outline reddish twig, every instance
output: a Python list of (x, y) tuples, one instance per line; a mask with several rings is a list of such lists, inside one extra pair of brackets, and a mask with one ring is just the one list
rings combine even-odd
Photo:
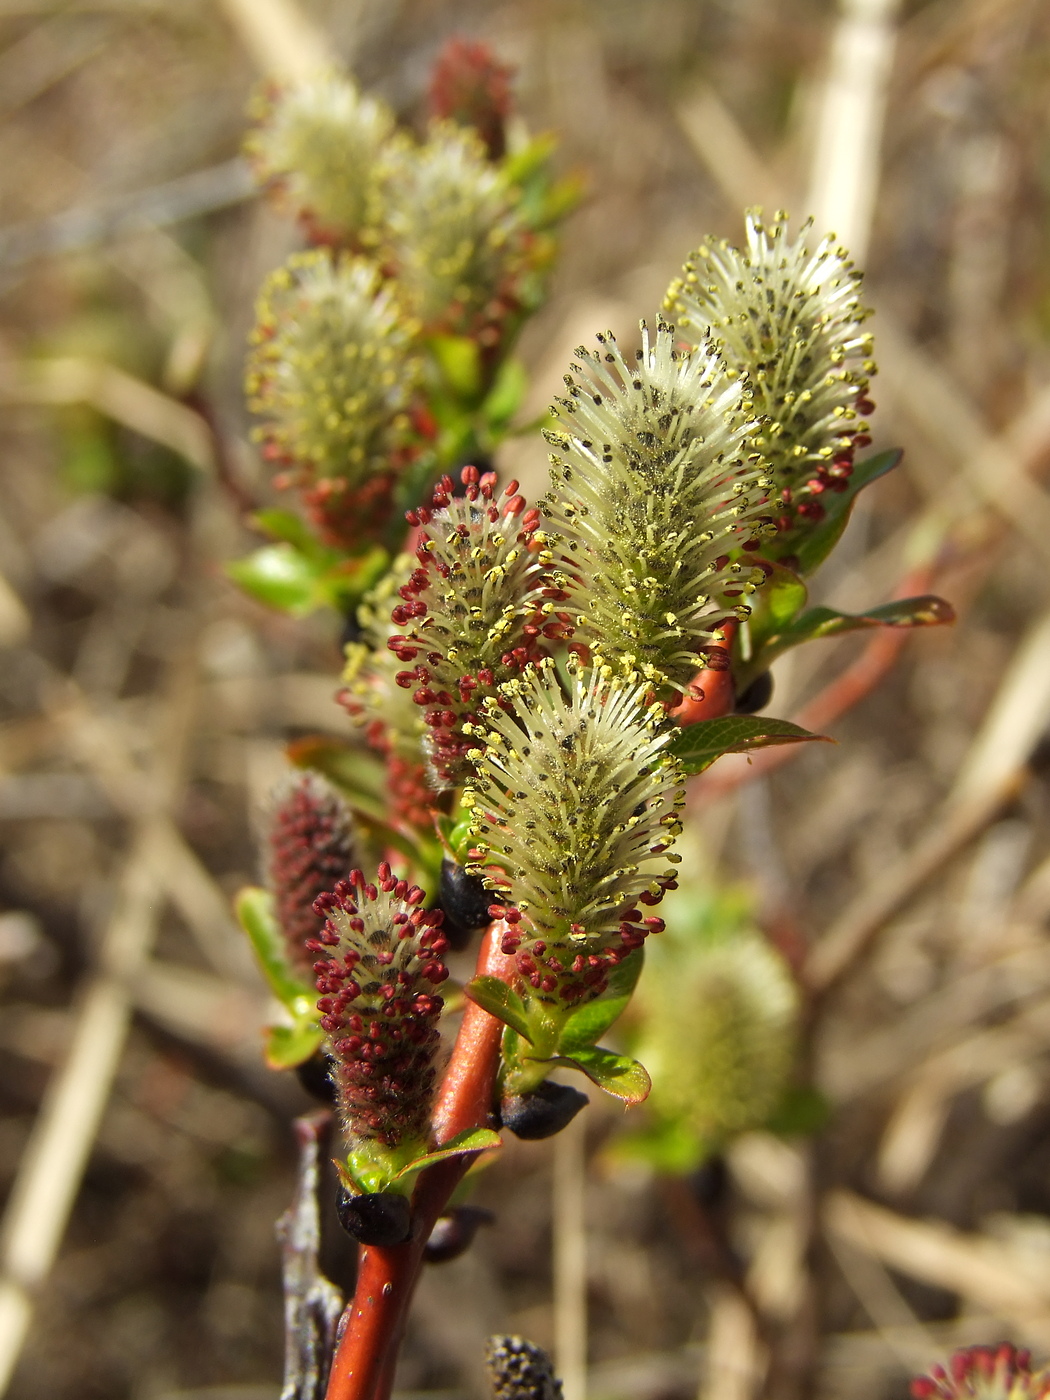
[[(413, 1195), (413, 1232), (407, 1243), (390, 1248), (362, 1247), (354, 1297), (345, 1314), (346, 1325), (333, 1362), (326, 1400), (384, 1400), (391, 1388), (399, 1343), (431, 1230), (474, 1158), (468, 1155), (438, 1163), (421, 1173)], [(503, 1025), (472, 1002), (468, 1002), (433, 1116), (434, 1137), (439, 1146), (465, 1130), (492, 1124)], [(477, 974), (510, 979), (514, 961), (499, 950), (505, 924), (497, 920), (484, 935), (477, 962)]]

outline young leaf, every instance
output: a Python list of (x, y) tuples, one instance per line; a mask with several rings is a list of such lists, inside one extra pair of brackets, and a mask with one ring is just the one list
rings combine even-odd
[(819, 498), (825, 512), (824, 519), (815, 525), (793, 530), (777, 539), (774, 544), (775, 553), (781, 557), (793, 556), (797, 573), (804, 575), (812, 573), (826, 558), (845, 530), (856, 498), (863, 489), (895, 468), (903, 456), (902, 449), (891, 449), (855, 464), (845, 490), (840, 493), (827, 491)]
[(476, 1153), (501, 1147), (502, 1141), (498, 1133), (489, 1129), (479, 1128), (462, 1132), (440, 1148), (428, 1152), (407, 1164), (393, 1179), (396, 1180), (447, 1159), (467, 1153)]
[(761, 716), (731, 715), (694, 724), (683, 729), (674, 737), (669, 748), (688, 777), (701, 773), (720, 757), (728, 753), (743, 753), (770, 746), (811, 741), (830, 741), (824, 736), (816, 735), (790, 722)]
[(278, 508), (273, 508), (259, 511), (252, 515), (249, 522), (252, 527), (267, 535), (273, 540), (290, 544), (306, 555), (314, 554), (323, 548), (313, 536), (304, 520), (294, 512)]
[(268, 1067), (277, 1070), (294, 1068), (310, 1059), (324, 1040), (324, 1033), (315, 1020), (304, 1019), (291, 1026), (271, 1026), (266, 1033), (264, 1056)]
[(558, 1042), (558, 1052), (571, 1056), (578, 1050), (593, 1047), (618, 1018), (629, 1001), (642, 970), (644, 959), (644, 948), (638, 948), (616, 967), (610, 975), (607, 990), (598, 998), (578, 1008), (568, 1017)]
[(631, 1105), (641, 1103), (649, 1094), (651, 1087), (650, 1075), (638, 1061), (599, 1047), (579, 1047), (570, 1055), (558, 1055), (549, 1062), (554, 1065), (563, 1065), (579, 1069), (593, 1082), (605, 1091)]
[(469, 998), (495, 1018), (508, 1026), (524, 1039), (531, 1042), (530, 1025), (525, 1005), (521, 997), (501, 980), (491, 976), (477, 976), (465, 985), (464, 991)]
[(879, 626), (907, 628), (944, 625), (954, 622), (956, 613), (949, 603), (935, 595), (923, 595), (917, 597), (895, 601), (855, 615), (844, 614), (829, 608), (815, 608), (802, 615), (790, 628), (787, 635), (800, 641), (833, 636), (852, 631)]
[(248, 594), (264, 604), (297, 617), (305, 616), (319, 606), (317, 563), (291, 544), (284, 542), (262, 547), (244, 558), (227, 563), (225, 570), (228, 576)]
[(276, 918), (272, 894), (263, 888), (250, 886), (242, 889), (235, 898), (236, 916), (251, 943), (261, 969), (274, 994), (296, 1019), (314, 1014), (315, 993), (291, 971), (286, 956), (284, 935)]

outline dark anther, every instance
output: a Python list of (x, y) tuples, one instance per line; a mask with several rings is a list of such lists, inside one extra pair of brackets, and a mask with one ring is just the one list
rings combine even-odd
[(501, 1105), (501, 1123), (521, 1139), (530, 1141), (544, 1139), (554, 1135), (567, 1126), (581, 1109), (589, 1102), (588, 1096), (573, 1087), (546, 1080), (537, 1089), (526, 1094), (505, 1098)]
[(773, 692), (773, 680), (771, 672), (765, 671), (754, 679), (737, 698), (735, 704), (735, 712), (739, 714), (752, 714), (764, 708), (770, 702)]
[(466, 947), (473, 933), (491, 922), (490, 906), (495, 902), (492, 892), (486, 889), (480, 877), (468, 874), (466, 870), (451, 859), (444, 858), (441, 868), (438, 905), (444, 913), (443, 931), (453, 949), (459, 951)]
[(296, 1074), (302, 1088), (313, 1097), (325, 1105), (334, 1105), (336, 1100), (334, 1087), (329, 1072), (329, 1060), (321, 1051), (316, 1051), (309, 1059), (296, 1066)]
[(337, 1216), (344, 1230), (361, 1244), (382, 1247), (390, 1247), (408, 1240), (411, 1230), (410, 1202), (406, 1196), (387, 1192), (353, 1195), (340, 1185), (336, 1203)]
[(452, 1207), (436, 1221), (424, 1249), (423, 1261), (436, 1264), (452, 1261), (468, 1250), (480, 1226), (493, 1224), (495, 1220), (493, 1213), (480, 1207), (462, 1205)]

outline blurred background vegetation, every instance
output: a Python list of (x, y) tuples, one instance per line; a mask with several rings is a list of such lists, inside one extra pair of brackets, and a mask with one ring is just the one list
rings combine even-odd
[[(258, 541), (241, 520), (271, 489), (249, 445), (241, 379), (254, 298), (262, 278), (297, 245), (294, 227), (256, 198), (239, 155), (248, 97), (264, 66), (321, 43), (411, 122), (419, 116), (429, 63), (452, 34), (485, 39), (515, 70), (520, 120), (559, 136), (561, 169), (581, 175), (587, 194), (566, 228), (552, 295), (520, 346), (533, 378), (522, 421), (544, 410), (578, 344), (608, 326), (625, 342), (704, 232), (740, 239), (745, 204), (805, 211), (840, 9), (819, 0), (299, 0), (288, 45), (246, 0), (0, 0), (0, 996), (0, 1180), (12, 1189), (0, 1252), (0, 1372), (31, 1325), (8, 1392), (13, 1400), (259, 1400), (277, 1396), (282, 1344), (278, 1256), (272, 1228), (294, 1184), (289, 1122), (308, 1102), (293, 1081), (260, 1067), (266, 998), (231, 925), (229, 896), (258, 875), (252, 833), (289, 738), (346, 731), (333, 695), (342, 620), (329, 613), (294, 623), (243, 598), (222, 569)], [(845, 951), (815, 966), (821, 998), (807, 1068), (817, 1094), (783, 1134), (747, 1131), (690, 1177), (661, 1171), (622, 1139), (622, 1111), (594, 1093), (584, 1128), (552, 1146), (509, 1141), (476, 1194), (499, 1218), (467, 1256), (426, 1276), (407, 1340), (398, 1389), (446, 1397), (480, 1395), (482, 1343), (490, 1330), (517, 1331), (544, 1345), (581, 1333), (585, 1265), (590, 1400), (747, 1399), (759, 1387), (763, 1347), (739, 1298), (741, 1275), (786, 1372), (820, 1397), (891, 1397), (951, 1345), (1009, 1337), (1050, 1353), (1050, 749), (1050, 502), (1039, 477), (1050, 461), (1050, 14), (1037, 0), (853, 1), (892, 45), (881, 151), (862, 173), (877, 191), (867, 266), (876, 315), (875, 447), (905, 446), (905, 466), (867, 493), (815, 599), (854, 609), (880, 602), (920, 563), (961, 613), (957, 627), (910, 639), (887, 676), (829, 728), (839, 744), (804, 746), (775, 772), (728, 758), (699, 784), (687, 857), (709, 900), (690, 914), (713, 949), (723, 929), (754, 921), (798, 967), (814, 942)], [(796, 716), (863, 652), (848, 637), (777, 664), (775, 714)], [(545, 450), (535, 438), (507, 445), (502, 465), (538, 495)], [(345, 1287), (353, 1260), (334, 1234), (324, 1264)], [(560, 1280), (552, 1302), (552, 1228)]]

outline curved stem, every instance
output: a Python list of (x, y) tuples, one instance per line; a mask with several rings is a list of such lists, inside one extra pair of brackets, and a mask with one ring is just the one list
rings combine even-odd
[[(397, 1350), (422, 1262), (424, 1248), (435, 1223), (473, 1160), (469, 1154), (435, 1164), (420, 1174), (413, 1196), (413, 1232), (408, 1242), (391, 1248), (361, 1247), (355, 1296), (344, 1314), (345, 1325), (330, 1374), (326, 1400), (383, 1400), (392, 1386)], [(492, 1122), (503, 1025), (472, 1002), (468, 1002), (431, 1120), (438, 1147), (467, 1129), (485, 1126)], [(487, 929), (478, 954), (477, 974), (512, 979), (513, 959), (501, 953), (500, 944), (506, 926), (499, 920)]]

